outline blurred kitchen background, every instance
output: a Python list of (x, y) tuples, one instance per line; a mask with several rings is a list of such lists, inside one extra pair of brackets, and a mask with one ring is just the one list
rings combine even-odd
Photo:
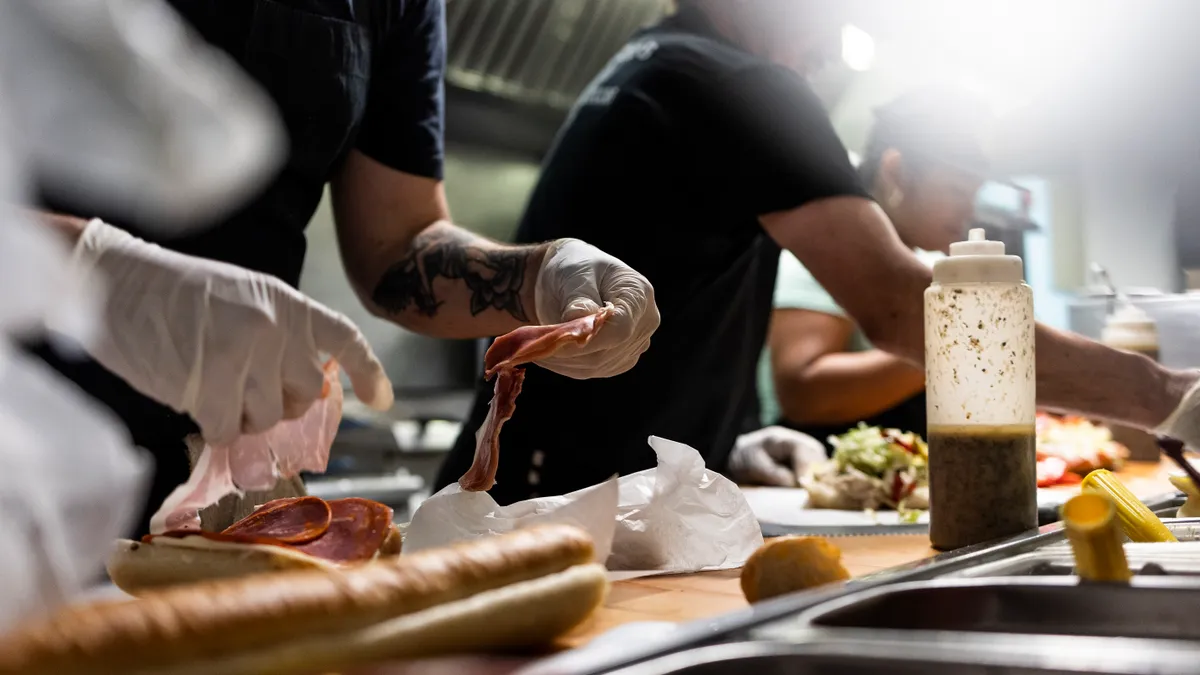
[[(1200, 295), (1186, 292), (1200, 286), (1200, 46), (1193, 31), (1200, 22), (1200, 2), (1189, 0), (868, 0), (863, 18), (843, 31), (843, 57), (812, 80), (847, 147), (857, 151), (865, 142), (873, 108), (918, 85), (946, 83), (969, 87), (986, 96), (1002, 119), (990, 144), (997, 174), (1010, 178), (988, 184), (979, 196), (977, 220), (1024, 257), (1040, 321), (1098, 338), (1112, 297), (1098, 270), (1158, 323), (1162, 362), (1177, 367), (1200, 367)], [(664, 14), (667, 0), (448, 0), (447, 146), (446, 187), (455, 221), (501, 241), (512, 235), (545, 154), (577, 94), (633, 32)], [(440, 341), (411, 334), (370, 316), (359, 304), (341, 269), (327, 201), (308, 230), (309, 250), (302, 290), (349, 315), (362, 326), (398, 388), (397, 405), (386, 418), (349, 403), (327, 476), (311, 484), (313, 494), (335, 496), (349, 491), (400, 506), (422, 495), (467, 410), (480, 369), (481, 343)]]

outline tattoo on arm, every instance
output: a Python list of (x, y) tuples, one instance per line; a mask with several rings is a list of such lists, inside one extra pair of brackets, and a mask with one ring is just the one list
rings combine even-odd
[(453, 280), (462, 280), (470, 291), (470, 312), (474, 317), (490, 308), (507, 312), (520, 321), (530, 321), (519, 295), (524, 282), (529, 251), (524, 249), (486, 249), (473, 245), (471, 236), (459, 232), (439, 232), (416, 238), (410, 252), (390, 267), (383, 275), (372, 294), (372, 302), (389, 313), (398, 314), (413, 308), (423, 316), (434, 317), (445, 302), (434, 293), (433, 282), (438, 276)]

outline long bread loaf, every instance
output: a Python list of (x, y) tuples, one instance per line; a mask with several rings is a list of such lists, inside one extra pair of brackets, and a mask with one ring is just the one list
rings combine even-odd
[[(299, 672), (306, 663), (315, 666), (326, 653), (331, 664), (423, 652), (420, 645), (396, 643), (434, 630), (443, 648), (457, 640), (470, 643), (471, 635), (460, 626), (482, 627), (480, 615), (492, 623), (505, 620), (494, 615), (497, 606), (511, 613), (515, 596), (523, 603), (548, 594), (576, 606), (551, 610), (538, 624), (514, 633), (497, 628), (480, 634), (481, 647), (529, 640), (547, 630), (562, 630), (585, 617), (604, 596), (603, 568), (590, 565), (594, 550), (587, 534), (570, 526), (544, 526), (344, 570), (292, 571), (171, 588), (134, 600), (74, 607), (0, 638), (0, 673), (79, 675), (90, 673), (197, 672), (232, 673)], [(331, 639), (343, 649), (317, 651), (303, 643)], [(430, 610), (429, 621), (415, 615)], [(529, 589), (514, 595), (508, 587)]]

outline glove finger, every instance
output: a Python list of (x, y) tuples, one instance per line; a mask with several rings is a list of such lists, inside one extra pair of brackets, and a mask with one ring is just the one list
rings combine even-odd
[(268, 380), (264, 382), (252, 377), (247, 380), (243, 410), (241, 430), (244, 434), (255, 434), (264, 432), (275, 426), (283, 417), (283, 400), (282, 389), (277, 381)]
[(314, 356), (295, 361), (293, 366), (284, 369), (282, 385), (283, 419), (295, 419), (303, 415), (321, 395), (324, 387), (324, 373), (319, 359)]
[(560, 375), (580, 380), (616, 376), (629, 371), (636, 365), (641, 355), (649, 345), (648, 338), (644, 344), (628, 350), (609, 350), (599, 353), (574, 355), (564, 349), (553, 357), (537, 362), (538, 365)]
[(730, 472), (737, 482), (784, 487), (793, 487), (796, 483), (796, 479), (791, 470), (778, 464), (767, 455), (761, 447), (742, 447), (735, 450), (730, 459)]
[(367, 405), (378, 410), (388, 410), (394, 401), (393, 387), (377, 357), (361, 332), (347, 317), (314, 302), (310, 316), (313, 337), (317, 348), (336, 359), (349, 378), (356, 396)]

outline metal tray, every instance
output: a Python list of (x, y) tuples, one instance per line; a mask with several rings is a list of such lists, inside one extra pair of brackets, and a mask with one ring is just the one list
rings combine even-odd
[(759, 634), (774, 636), (787, 635), (777, 627), (789, 625), (805, 628), (1020, 634), (1186, 640), (1200, 641), (1200, 615), (1194, 610), (1200, 603), (1200, 579), (1142, 578), (1127, 584), (1082, 584), (1075, 578), (1028, 578), (945, 580), (898, 584), (848, 595), (818, 606)]
[(1003, 636), (982, 640), (968, 638), (925, 643), (884, 639), (862, 640), (834, 640), (824, 644), (792, 645), (765, 643), (736, 643), (702, 648), (674, 654), (617, 671), (615, 675), (785, 675), (1074, 675), (1083, 673), (1194, 675), (1200, 648), (1182, 643), (1163, 645), (1138, 641), (1118, 641), (1090, 638), (1019, 639)]

